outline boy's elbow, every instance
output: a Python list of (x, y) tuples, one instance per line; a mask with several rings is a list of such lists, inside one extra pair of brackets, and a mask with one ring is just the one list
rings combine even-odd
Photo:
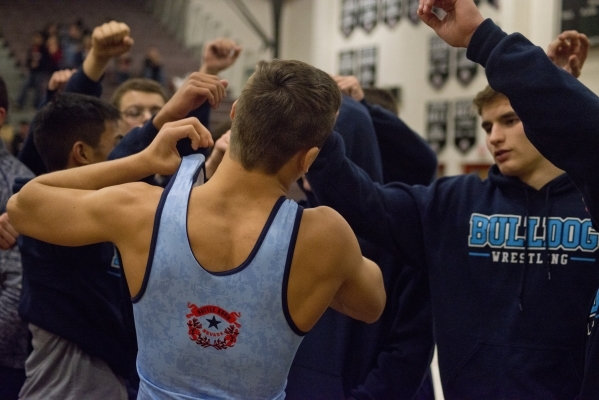
[(384, 310), (386, 303), (386, 295), (384, 287), (377, 294), (377, 296), (373, 299), (371, 309), (366, 317), (362, 320), (369, 324), (376, 322), (381, 316)]
[(18, 194), (13, 194), (9, 199), (6, 206), (6, 211), (11, 224), (15, 229), (15, 230), (19, 231), (18, 227), (20, 220), (20, 214), (18, 204)]

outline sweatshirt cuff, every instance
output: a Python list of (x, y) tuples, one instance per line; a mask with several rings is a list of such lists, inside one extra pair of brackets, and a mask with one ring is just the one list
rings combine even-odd
[(467, 49), (467, 58), (482, 65), (485, 68), (491, 53), (503, 38), (504, 38), (508, 35), (490, 19), (486, 19), (475, 31), (471, 39)]
[(96, 97), (100, 97), (102, 93), (102, 86), (101, 84), (103, 77), (98, 81), (94, 81), (87, 76), (81, 67), (78, 69), (69, 80), (65, 88), (65, 92), (78, 93), (90, 95)]
[(329, 163), (333, 160), (337, 159), (344, 159), (345, 151), (343, 139), (340, 134), (335, 131), (334, 130), (325, 142), (325, 143), (320, 151), (318, 156), (312, 165), (310, 171), (315, 171), (315, 172), (324, 170)]

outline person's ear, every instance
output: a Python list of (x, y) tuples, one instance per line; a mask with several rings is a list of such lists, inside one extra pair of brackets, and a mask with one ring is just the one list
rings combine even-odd
[(4, 123), (6, 119), (7, 113), (6, 109), (2, 107), (0, 107), (0, 125), (1, 127)]
[(92, 160), (93, 150), (90, 146), (85, 143), (81, 141), (78, 141), (73, 144), (71, 151), (71, 158), (75, 163), (78, 166), (86, 165), (90, 164)]
[(320, 151), (321, 150), (317, 147), (312, 147), (305, 153), (301, 160), (301, 166), (303, 173), (307, 173), (310, 167), (317, 157)]
[(237, 101), (236, 99), (232, 105), (231, 112), (230, 111), (230, 116), (231, 120), (233, 120), (235, 115)]

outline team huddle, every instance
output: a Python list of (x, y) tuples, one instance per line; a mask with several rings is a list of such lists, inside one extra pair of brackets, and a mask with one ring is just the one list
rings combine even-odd
[[(226, 38), (208, 44), (201, 70), (192, 73), (169, 100), (159, 86), (140, 80), (123, 84), (112, 105), (98, 98), (108, 61), (127, 52), (134, 45), (128, 26), (113, 20), (94, 29), (91, 49), (81, 68), (59, 78), (66, 87), (38, 111), (18, 160), (0, 150), (3, 171), (11, 171), (5, 212), (0, 219), (2, 248), (18, 250), (23, 276), (18, 311), (31, 337), (19, 399), (392, 399), (433, 399), (429, 366), (435, 345), (445, 399), (596, 399), (599, 395), (598, 287), (599, 161), (599, 97), (577, 80), (590, 46), (585, 34), (566, 30), (544, 52), (518, 33), (508, 35), (491, 20), (483, 18), (473, 0), (420, 0), (418, 16), (451, 46), (467, 48), (467, 57), (484, 67), (489, 84), (474, 100), (494, 162), (487, 179), (466, 175), (434, 179), (436, 160), (431, 148), (396, 115), (370, 99), (355, 78), (332, 76), (299, 60), (260, 61), (230, 110), (231, 130), (216, 140), (207, 128), (210, 110), (218, 107), (226, 95), (227, 82), (217, 74), (234, 63), (241, 48)], [(298, 182), (307, 200), (300, 202), (288, 198), (289, 190)], [(0, 86), (0, 117), (4, 118), (9, 105), (3, 105)], [(442, 8), (446, 14), (441, 20), (432, 7)]]

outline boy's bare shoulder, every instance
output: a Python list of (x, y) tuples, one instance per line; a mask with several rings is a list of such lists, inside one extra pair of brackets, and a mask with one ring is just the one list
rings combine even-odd
[(349, 225), (345, 220), (338, 212), (331, 208), (326, 206), (311, 208), (304, 210), (300, 229), (303, 234), (301, 238), (316, 248), (322, 248), (325, 252), (339, 249), (340, 251), (351, 242), (356, 241), (355, 236)]

